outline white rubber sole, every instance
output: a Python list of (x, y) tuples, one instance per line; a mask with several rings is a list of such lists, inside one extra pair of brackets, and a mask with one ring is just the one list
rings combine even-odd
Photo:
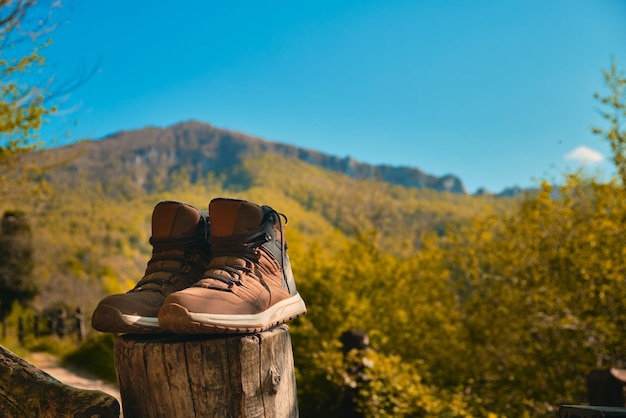
[(257, 314), (239, 315), (229, 315), (215, 314), (195, 313), (189, 312), (189, 318), (193, 321), (206, 324), (212, 324), (225, 327), (250, 328), (266, 327), (268, 325), (302, 315), (306, 312), (306, 307), (300, 295), (297, 294), (276, 304), (265, 311)]
[(93, 313), (92, 318), (92, 324), (93, 328), (101, 332), (122, 333), (156, 333), (163, 332), (158, 325), (158, 318), (154, 317), (146, 317), (138, 315), (123, 314), (117, 307), (106, 304), (100, 304)]
[(130, 325), (142, 327), (155, 328), (159, 328), (158, 322), (158, 318), (154, 317), (146, 317), (131, 315), (122, 314), (123, 319)]
[(209, 333), (245, 333), (260, 332), (301, 316), (306, 313), (306, 306), (300, 295), (297, 294), (276, 304), (264, 311), (256, 314), (237, 314), (227, 315), (189, 312), (187, 308), (177, 303), (166, 303), (159, 312), (159, 324), (161, 328), (173, 333), (196, 333), (200, 334)]

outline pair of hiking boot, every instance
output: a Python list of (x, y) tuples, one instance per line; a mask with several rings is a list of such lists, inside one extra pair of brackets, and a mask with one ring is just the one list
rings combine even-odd
[(92, 326), (99, 331), (117, 333), (146, 333), (161, 332), (184, 333), (243, 333), (260, 332), (305, 314), (307, 307), (297, 291), (288, 256), (283, 228), (288, 219), (268, 206), (260, 206), (244, 200), (216, 198), (209, 203), (208, 214), (184, 203), (173, 201), (160, 202), (155, 206), (152, 217), (152, 256), (147, 265), (144, 277), (127, 293), (108, 296), (99, 303), (92, 316)]

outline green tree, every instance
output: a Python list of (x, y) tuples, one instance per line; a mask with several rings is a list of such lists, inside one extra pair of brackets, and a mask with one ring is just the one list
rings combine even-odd
[(53, 21), (60, 2), (29, 0), (0, 0), (0, 195), (5, 199), (9, 199), (17, 184), (23, 181), (37, 176), (39, 172), (38, 166), (29, 161), (26, 154), (39, 146), (38, 132), (48, 116), (55, 112), (56, 108), (52, 103), (52, 95), (46, 88), (47, 80), (42, 80), (36, 71), (46, 63), (42, 52), (52, 42), (48, 34), (54, 27)]
[(558, 402), (585, 403), (585, 376), (592, 368), (621, 366), (625, 354), (620, 340), (626, 331), (626, 301), (624, 250), (626, 193), (614, 184), (604, 184), (572, 175), (558, 191), (546, 183), (537, 195), (529, 196), (516, 211), (506, 215), (482, 217), (449, 239), (447, 254), (453, 281), (458, 284), (464, 325), (467, 331), (466, 356), (473, 360), (458, 370), (477, 381), (474, 389), (497, 411), (514, 416), (529, 412), (532, 416), (553, 415)]
[(506, 213), (488, 213), (442, 238), (439, 251), (443, 251), (442, 265), (450, 269), (450, 280), (456, 284), (462, 321), (466, 334), (457, 354), (470, 360), (458, 368), (459, 378), (492, 410), (511, 416), (553, 416), (559, 403), (586, 403), (585, 377), (592, 368), (624, 367), (626, 355), (621, 339), (626, 332), (626, 269), (624, 243), (626, 232), (626, 137), (623, 127), (625, 80), (613, 62), (611, 69), (604, 72), (605, 80), (611, 91), (606, 97), (595, 96), (610, 109), (602, 114), (609, 122), (608, 129), (593, 128), (594, 132), (602, 135), (610, 142), (618, 177), (607, 183), (579, 172), (566, 176), (564, 185), (556, 187), (544, 182), (538, 193), (527, 195), (518, 207)]
[(32, 232), (24, 213), (7, 211), (2, 217), (0, 239), (0, 318), (5, 318), (10, 312), (14, 302), (25, 304), (36, 295), (38, 290), (33, 281), (33, 271), (34, 267), (33, 252)]
[(603, 71), (605, 83), (610, 91), (607, 95), (603, 96), (598, 93), (593, 95), (607, 110), (601, 111), (602, 117), (609, 122), (609, 128), (604, 128), (592, 127), (592, 132), (601, 136), (605, 139), (609, 141), (612, 152), (612, 159), (617, 171), (622, 184), (626, 186), (626, 131), (623, 127), (623, 124), (626, 119), (626, 78), (623, 72), (618, 70), (616, 62), (613, 60), (609, 69)]
[(372, 418), (401, 417), (446, 418), (461, 417), (466, 418), (479, 416), (484, 417), (497, 418), (497, 414), (487, 412), (470, 394), (456, 389), (442, 389), (430, 383), (428, 377), (421, 373), (419, 366), (406, 361), (399, 356), (382, 354), (373, 350), (353, 349), (344, 353), (335, 345), (330, 344), (312, 355), (312, 372), (306, 382), (306, 392), (302, 399), (302, 417), (355, 417)]

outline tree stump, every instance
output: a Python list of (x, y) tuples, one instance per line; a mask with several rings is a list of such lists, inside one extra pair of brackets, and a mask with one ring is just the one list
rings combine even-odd
[(84, 390), (63, 384), (51, 376), (0, 345), (0, 417), (28, 417), (51, 418), (67, 417), (82, 418), (112, 418), (120, 416), (120, 406), (118, 401), (113, 397), (103, 392), (95, 390)]
[(295, 377), (292, 348), (288, 327), (283, 325), (261, 333), (240, 335), (122, 335), (115, 340), (115, 364), (118, 375), (124, 418), (147, 417), (276, 417), (298, 417)]

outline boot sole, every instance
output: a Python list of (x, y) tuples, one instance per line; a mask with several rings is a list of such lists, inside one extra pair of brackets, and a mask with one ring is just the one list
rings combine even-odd
[(158, 318), (124, 314), (120, 310), (113, 306), (109, 305), (100, 305), (94, 312), (92, 318), (92, 327), (97, 330), (102, 332), (119, 333), (161, 333), (165, 331), (158, 327)]
[(196, 334), (217, 334), (250, 333), (261, 332), (299, 317), (306, 313), (306, 306), (300, 295), (297, 294), (276, 304), (265, 311), (257, 314), (228, 315), (220, 314), (194, 313), (187, 310), (184, 306), (174, 303), (163, 304), (159, 312), (159, 326), (173, 333)]

